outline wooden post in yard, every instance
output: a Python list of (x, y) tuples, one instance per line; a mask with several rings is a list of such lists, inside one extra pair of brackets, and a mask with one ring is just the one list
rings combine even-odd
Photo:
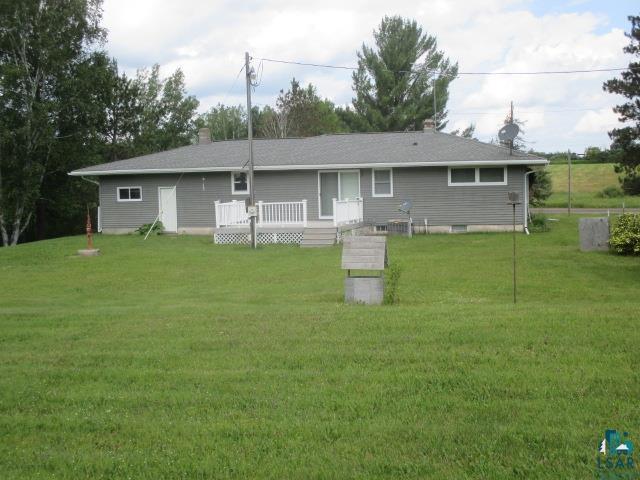
[(93, 250), (94, 248), (93, 241), (92, 226), (89, 208), (87, 205), (87, 218), (86, 225), (87, 245), (87, 249), (89, 250)]

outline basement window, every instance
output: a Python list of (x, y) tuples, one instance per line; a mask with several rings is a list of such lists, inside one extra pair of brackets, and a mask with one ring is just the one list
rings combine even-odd
[(467, 225), (451, 225), (450, 232), (453, 233), (466, 233), (467, 231)]
[(130, 186), (132, 187), (117, 187), (117, 202), (123, 202), (142, 201), (142, 190), (140, 186), (134, 186), (136, 187)]
[(249, 194), (248, 181), (248, 177), (246, 172), (231, 172), (231, 178), (232, 194)]

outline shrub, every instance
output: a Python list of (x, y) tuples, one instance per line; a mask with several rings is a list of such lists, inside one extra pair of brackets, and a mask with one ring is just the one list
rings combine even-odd
[(640, 195), (640, 174), (633, 173), (635, 174), (628, 174), (620, 179), (622, 186), (624, 192), (629, 195)]
[(623, 255), (640, 255), (640, 214), (623, 214), (618, 219), (613, 229), (610, 239), (610, 247), (615, 253)]
[(533, 214), (530, 221), (529, 225), (531, 232), (535, 232), (537, 233), (542, 232), (546, 232), (550, 230), (548, 217), (543, 214)]
[(399, 280), (401, 272), (401, 269), (399, 265), (393, 262), (387, 269), (385, 277), (384, 304), (388, 305), (395, 304), (399, 303), (398, 286)]
[(616, 198), (623, 197), (624, 193), (622, 189), (616, 186), (608, 186), (601, 191), (596, 194), (597, 197), (602, 198)]
[(533, 207), (538, 207), (544, 205), (545, 200), (552, 194), (552, 185), (550, 173), (545, 169), (536, 169), (534, 173), (531, 175), (530, 182), (530, 205)]
[(146, 235), (151, 229), (151, 233), (159, 234), (163, 232), (164, 228), (164, 227), (162, 223), (163, 222), (157, 221), (154, 226), (152, 223), (148, 223), (141, 226), (135, 231), (142, 235)]

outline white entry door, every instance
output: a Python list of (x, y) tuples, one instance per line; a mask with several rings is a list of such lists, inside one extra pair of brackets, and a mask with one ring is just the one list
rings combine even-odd
[(176, 191), (176, 187), (159, 187), (159, 206), (160, 220), (164, 226), (164, 230), (168, 232), (177, 232), (177, 212)]

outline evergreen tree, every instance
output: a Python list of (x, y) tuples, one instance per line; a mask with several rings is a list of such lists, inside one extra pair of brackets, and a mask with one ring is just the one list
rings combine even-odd
[(640, 60), (640, 16), (628, 16), (631, 23), (631, 31), (625, 35), (630, 39), (630, 43), (623, 49), (625, 53), (635, 55), (638, 59), (629, 63), (628, 70), (621, 73), (621, 78), (612, 79), (604, 83), (603, 89), (611, 93), (615, 93), (626, 97), (629, 101), (614, 108), (614, 112), (619, 115), (619, 121), (629, 125), (624, 127), (614, 129), (608, 133), (612, 141), (612, 149), (621, 149), (621, 156), (616, 171), (623, 174), (621, 181), (623, 189), (630, 194), (640, 194)]
[(424, 33), (416, 21), (395, 16), (384, 18), (374, 34), (375, 44), (373, 48), (363, 44), (362, 49), (358, 54), (358, 69), (353, 75), (353, 87), (357, 97), (353, 99), (354, 110), (359, 119), (345, 112), (343, 118), (353, 120), (349, 125), (353, 130), (386, 131), (420, 130), (425, 119), (435, 117), (433, 106), (435, 82), (438, 130), (446, 127), (446, 108), (449, 84), (457, 74), (457, 63), (452, 63), (437, 47), (436, 37)]

